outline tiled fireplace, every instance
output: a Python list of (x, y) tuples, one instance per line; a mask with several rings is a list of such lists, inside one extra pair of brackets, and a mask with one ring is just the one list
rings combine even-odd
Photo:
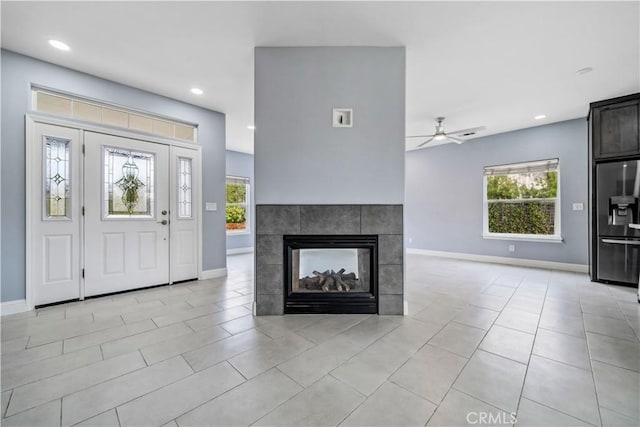
[(261, 315), (278, 315), (287, 313), (360, 313), (403, 314), (403, 218), (402, 205), (256, 205), (256, 314)]

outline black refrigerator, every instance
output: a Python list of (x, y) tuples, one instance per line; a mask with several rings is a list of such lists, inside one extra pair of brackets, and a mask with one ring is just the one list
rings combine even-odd
[(640, 158), (621, 161), (599, 162), (595, 164), (595, 174), (596, 204), (595, 208), (596, 238), (597, 280), (604, 282), (637, 286), (639, 276), (640, 244), (640, 230), (629, 227), (629, 224), (635, 224), (640, 223), (639, 210), (640, 186)]

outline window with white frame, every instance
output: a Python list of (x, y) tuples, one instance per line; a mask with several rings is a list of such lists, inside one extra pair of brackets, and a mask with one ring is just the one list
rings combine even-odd
[(483, 237), (488, 238), (521, 239), (530, 240), (561, 240), (560, 225), (559, 159), (544, 160), (495, 166), (488, 166), (484, 168), (484, 224)]
[(248, 233), (250, 231), (249, 224), (249, 217), (250, 207), (249, 203), (250, 185), (249, 178), (232, 176), (226, 176), (226, 229), (228, 234)]

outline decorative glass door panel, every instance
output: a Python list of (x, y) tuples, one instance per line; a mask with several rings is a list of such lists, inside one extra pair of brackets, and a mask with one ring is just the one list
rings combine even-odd
[(43, 193), (44, 197), (44, 219), (70, 219), (71, 215), (70, 202), (71, 204), (70, 189), (70, 182), (71, 178), (70, 165), (71, 161), (70, 157), (71, 143), (71, 139), (59, 138), (45, 135), (43, 136), (44, 162), (44, 189)]
[(154, 218), (154, 168), (155, 156), (151, 153), (138, 152), (116, 147), (104, 146), (103, 151), (104, 164), (103, 169), (103, 205), (104, 211), (103, 215), (104, 219), (117, 218)]
[(169, 283), (169, 206), (169, 147), (165, 145), (99, 133), (85, 132), (85, 295), (90, 296)]

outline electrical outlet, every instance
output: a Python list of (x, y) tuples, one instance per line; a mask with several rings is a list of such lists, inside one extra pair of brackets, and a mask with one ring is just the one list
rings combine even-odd
[(510, 244), (508, 247), (509, 252), (515, 252), (515, 246), (514, 244)]

